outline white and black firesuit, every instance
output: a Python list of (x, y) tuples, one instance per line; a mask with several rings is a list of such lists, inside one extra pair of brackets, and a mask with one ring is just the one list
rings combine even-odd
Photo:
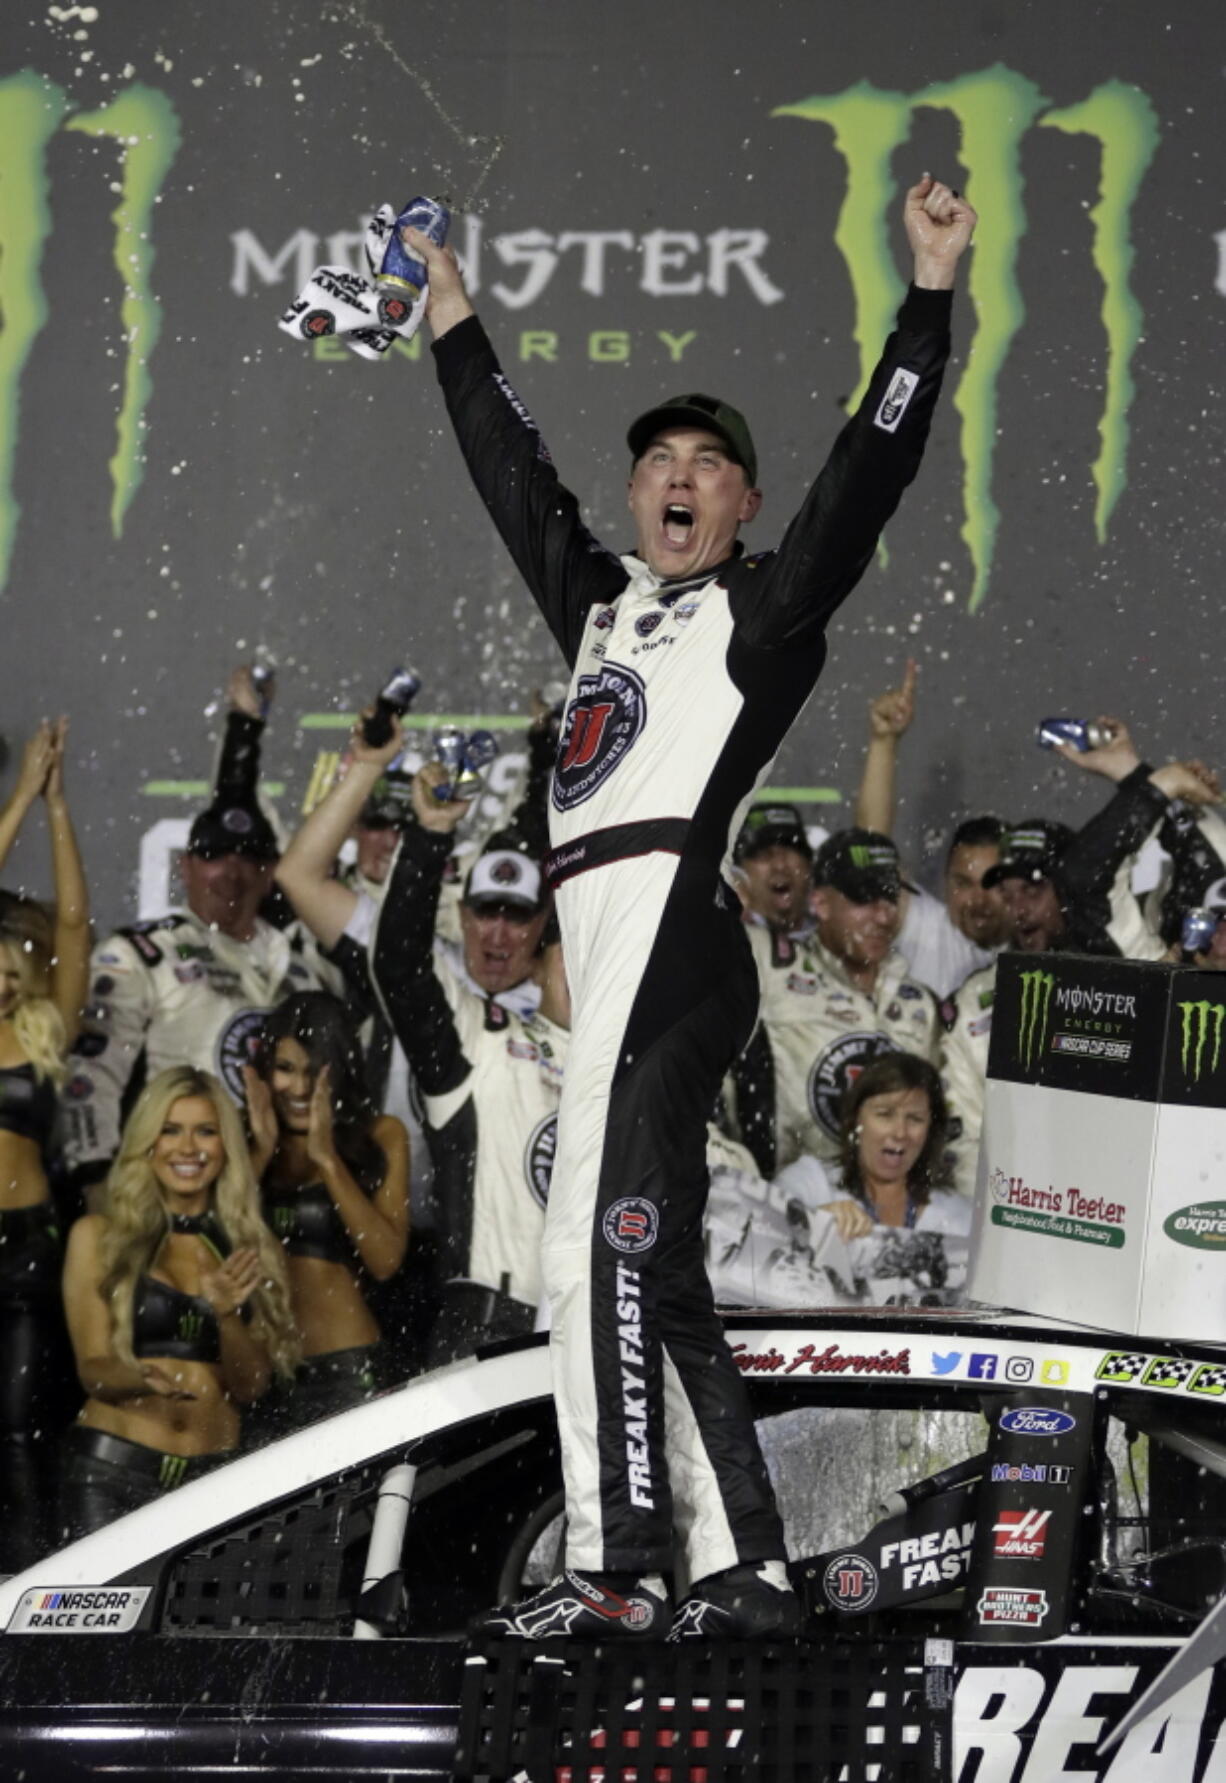
[(855, 985), (837, 958), (814, 938), (801, 944), (778, 932), (753, 927), (750, 936), (762, 984), (761, 1019), (749, 1045), (734, 1064), (732, 1074), (737, 1125), (764, 1175), (770, 1177), (804, 1152), (829, 1162), (838, 1158), (842, 1099), (857, 1075), (883, 1051), (908, 1051), (936, 1063), (941, 1026), (934, 993), (909, 975), (906, 959), (893, 950), (881, 964), (871, 993)]
[(951, 1119), (951, 1146), (955, 1187), (962, 1195), (973, 1199), (975, 1191), (996, 980), (996, 963), (971, 974), (956, 993), (941, 1006), (947, 1028), (941, 1044), (940, 1070)]
[(721, 1334), (703, 1264), (706, 1124), (727, 1066), (749, 1037), (759, 1000), (752, 955), (727, 876), (727, 855), (744, 813), (814, 685), (825, 658), (824, 626), (870, 562), (880, 532), (918, 468), (948, 349), (949, 293), (911, 290), (859, 411), (843, 430), (778, 550), (732, 558), (694, 578), (662, 583), (637, 556), (616, 557), (588, 533), (530, 417), (501, 372), (478, 318), (464, 319), (434, 344), (437, 366), (457, 435), (478, 488), (572, 670), (552, 794), (550, 862), (575, 1009), (545, 1239), (544, 1278), (552, 1309), (554, 1377), (569, 1518), (568, 1565), (583, 1571), (657, 1572), (670, 1567), (676, 1525), (696, 1579), (743, 1562), (784, 1558), (783, 1534), (740, 1378)]
[(289, 994), (307, 989), (339, 990), (340, 976), (321, 959), (313, 942), (297, 924), (284, 931), (257, 917), (253, 938), (244, 942), (227, 937), (186, 910), (116, 930), (92, 950), (90, 995), (71, 1060), (72, 1072), (63, 1090), (66, 1157), (73, 1170), (92, 1165), (98, 1175), (117, 1150), (134, 1076), (143, 1064), (143, 1081), (171, 1066), (189, 1065), (216, 1074), (238, 1103), (245, 1098), (241, 1070), (252, 1058), (252, 1047), (264, 1015)]
[[(476, 1340), (531, 1332), (541, 1291), (540, 1250), (554, 1151), (567, 1033), (537, 1011), (521, 1018), (496, 999), (469, 989), (442, 963), (433, 944), (436, 907), (453, 839), (408, 823), (383, 896), (370, 962), (374, 982), (422, 1096), (433, 1163), (443, 1305), (430, 1352), (433, 1363), (470, 1349)], [(363, 923), (361, 908), (348, 933)]]

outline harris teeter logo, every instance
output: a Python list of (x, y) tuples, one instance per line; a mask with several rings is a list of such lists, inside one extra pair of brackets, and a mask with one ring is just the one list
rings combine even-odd
[(974, 570), (968, 608), (978, 610), (988, 591), (1000, 517), (992, 494), (1000, 374), (1026, 317), (1017, 272), (1028, 221), (1022, 165), (1024, 142), (1033, 126), (1091, 138), (1100, 148), (1098, 197), (1090, 212), (1092, 261), (1103, 283), (1102, 323), (1105, 340), (1105, 390), (1093, 476), (1096, 487), (1095, 528), (1099, 544), (1105, 543), (1113, 513), (1128, 484), (1129, 415), (1134, 393), (1132, 362), (1143, 333), (1144, 316), (1131, 284), (1133, 204), (1160, 142), (1156, 111), (1145, 91), (1117, 79), (1100, 84), (1081, 101), (1055, 108), (1031, 78), (999, 63), (906, 93), (876, 87), (864, 80), (837, 93), (810, 96), (775, 108), (773, 116), (798, 118), (828, 127), (846, 169), (846, 188), (834, 238), (848, 268), (855, 304), (855, 332), (862, 374), (851, 407), (862, 397), (903, 293), (889, 245), (896, 195), (896, 152), (908, 143), (917, 111), (930, 108), (950, 114), (959, 127), (966, 196), (983, 216), (966, 275), (978, 325), (953, 402), (961, 419), (964, 541)]
[(1178, 1209), (1163, 1222), (1163, 1231), (1174, 1242), (1195, 1249), (1226, 1254), (1226, 1201), (1217, 1200), (1190, 1204)]

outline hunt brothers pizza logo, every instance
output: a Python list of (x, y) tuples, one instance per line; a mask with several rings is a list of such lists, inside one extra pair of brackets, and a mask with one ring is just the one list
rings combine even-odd
[(774, 1347), (765, 1352), (752, 1352), (745, 1343), (733, 1344), (734, 1361), (742, 1373), (788, 1376), (802, 1371), (811, 1375), (890, 1376), (911, 1376), (910, 1348), (893, 1351), (884, 1348), (875, 1354), (847, 1353), (835, 1341), (820, 1351), (815, 1343), (806, 1343), (788, 1355)]
[(598, 674), (582, 676), (563, 723), (552, 793), (553, 804), (559, 811), (568, 811), (588, 800), (619, 765), (641, 734), (646, 718), (646, 697), (643, 683), (632, 670), (607, 662)]
[(979, 1625), (987, 1626), (1004, 1624), (1021, 1627), (1038, 1627), (1048, 1614), (1050, 1608), (1045, 1590), (1002, 1587), (993, 1587), (985, 1590), (977, 1603)]

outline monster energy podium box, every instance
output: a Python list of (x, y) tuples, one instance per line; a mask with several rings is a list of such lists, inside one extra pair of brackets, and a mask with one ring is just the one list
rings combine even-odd
[(993, 1014), (968, 1292), (976, 1299), (1065, 1321), (1166, 1338), (1226, 1340), (1226, 974), (1148, 963), (1069, 956), (1007, 954), (1000, 958)]

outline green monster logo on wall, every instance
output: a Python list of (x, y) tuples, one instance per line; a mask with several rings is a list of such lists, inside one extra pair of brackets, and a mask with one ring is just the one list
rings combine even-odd
[(1181, 1018), (1181, 1064), (1185, 1078), (1194, 1083), (1199, 1082), (1203, 1068), (1212, 1073), (1217, 1070), (1220, 1060), (1226, 1005), (1202, 1001), (1177, 1004)]
[(1053, 975), (1039, 970), (1033, 970), (1019, 975), (1021, 991), (1018, 1032), (1018, 1056), (1023, 1068), (1029, 1069), (1035, 1057), (1041, 1060), (1045, 1043), (1052, 996), (1055, 982)]
[(71, 105), (62, 89), (29, 70), (0, 80), (0, 138), (5, 144), (4, 176), (0, 181), (0, 497), (0, 589), (6, 584), (19, 515), (13, 489), (21, 378), (35, 342), (49, 315), (41, 275), (44, 250), (52, 229), (47, 145), (60, 127), (114, 143), (120, 161), (119, 198), (110, 216), (115, 226), (114, 259), (123, 290), (120, 313), (124, 352), (115, 452), (110, 461), (112, 484), (111, 523), (116, 538), (144, 475), (145, 411), (153, 388), (148, 366), (161, 329), (161, 307), (152, 290), (154, 209), (159, 192), (180, 144), (180, 130), (174, 106), (162, 92), (135, 83), (101, 109), (67, 115)]
[[(1131, 209), (1159, 141), (1154, 105), (1141, 89), (1118, 81), (1103, 82), (1078, 104), (1054, 109), (1029, 77), (998, 65), (906, 94), (865, 83), (778, 107), (774, 113), (828, 125), (847, 168), (847, 189), (834, 239), (851, 274), (863, 390), (901, 294), (889, 244), (889, 214), (897, 198), (892, 156), (907, 141), (916, 110), (935, 107), (952, 113), (959, 125), (967, 194), (983, 215), (968, 278), (978, 324), (954, 402), (961, 419), (964, 471), (962, 535), (974, 569), (969, 609), (979, 608), (987, 593), (999, 521), (992, 495), (998, 381), (1010, 347), (1025, 318), (1015, 270), (1026, 219), (1020, 162), (1022, 141), (1032, 125), (1092, 136), (1102, 146), (1099, 200), (1090, 212), (1094, 262), (1103, 284), (1102, 320), (1107, 346), (1106, 388), (1096, 463), (1096, 531), (1101, 543), (1126, 484), (1133, 357), (1143, 329), (1142, 311), (1131, 291)], [(114, 210), (114, 261), (122, 282), (123, 373), (115, 452), (110, 461), (112, 531), (118, 537), (143, 476), (147, 404), (152, 390), (149, 366), (161, 328), (161, 308), (151, 284), (156, 199), (180, 145), (180, 125), (171, 99), (159, 90), (135, 83), (98, 110), (74, 113), (63, 89), (28, 70), (0, 81), (0, 136), (6, 147), (0, 196), (0, 588), (7, 579), (19, 514), (13, 492), (21, 380), (37, 337), (49, 318), (41, 265), (52, 227), (47, 148), (60, 128), (110, 141), (118, 154), (120, 195)]]
[(1021, 164), (1021, 142), (1032, 124), (1095, 137), (1101, 145), (1100, 197), (1091, 212), (1094, 263), (1103, 284), (1102, 319), (1107, 345), (1106, 390), (1094, 476), (1097, 492), (1095, 519), (1098, 541), (1104, 543), (1113, 511), (1127, 485), (1128, 414), (1133, 394), (1132, 359), (1142, 333), (1144, 315), (1129, 286), (1133, 255), (1130, 233), (1131, 206), (1158, 145), (1158, 125), (1152, 102), (1140, 88), (1117, 81), (1104, 82), (1080, 103), (1055, 110), (1030, 78), (999, 65), (910, 93), (881, 90), (864, 81), (835, 95), (809, 97), (774, 112), (828, 125), (847, 168), (847, 187), (835, 238), (849, 271), (856, 305), (855, 333), (861, 355), (861, 396), (902, 294), (890, 247), (889, 217), (897, 198), (892, 156), (909, 138), (914, 113), (925, 106), (950, 112), (959, 121), (967, 197), (983, 217), (970, 261), (969, 290), (978, 321), (974, 342), (954, 400), (961, 419), (964, 475), (962, 535), (975, 570), (969, 610), (978, 609), (987, 592), (999, 519), (992, 492), (998, 380), (1010, 347), (1025, 317), (1015, 270), (1026, 223)]

